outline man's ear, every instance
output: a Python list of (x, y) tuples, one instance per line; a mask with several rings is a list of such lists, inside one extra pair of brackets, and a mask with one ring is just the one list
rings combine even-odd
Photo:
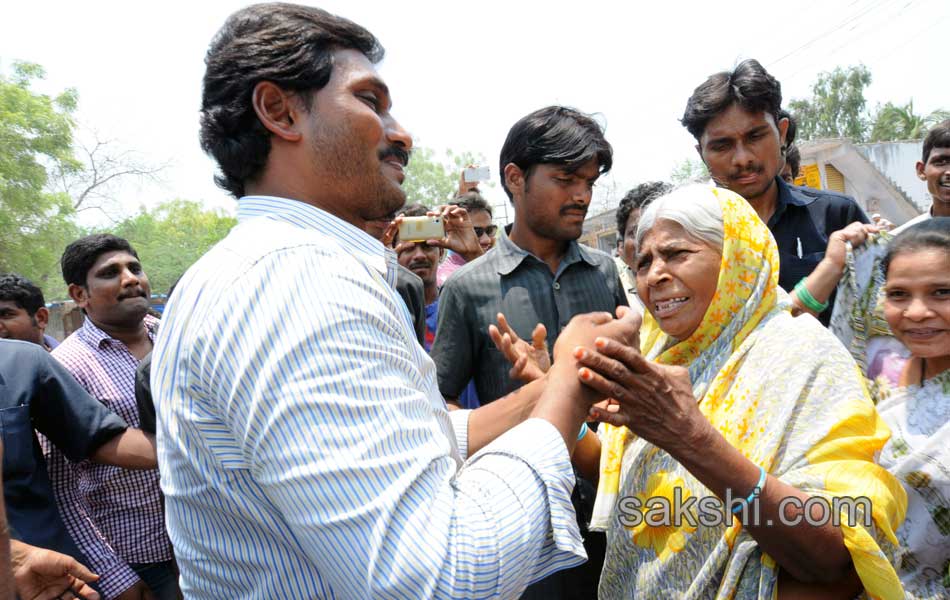
[(524, 172), (518, 166), (513, 163), (508, 163), (504, 168), (505, 185), (511, 193), (513, 197), (523, 197), (525, 186)]
[(68, 284), (68, 293), (71, 299), (81, 308), (85, 309), (88, 302), (88, 290), (83, 286), (75, 284)]
[(254, 88), (252, 95), (252, 105), (257, 116), (262, 125), (271, 133), (279, 138), (291, 142), (299, 141), (302, 136), (298, 126), (303, 121), (302, 114), (305, 108), (299, 95), (295, 93), (290, 93), (271, 81), (261, 81)]
[(48, 325), (49, 319), (49, 310), (45, 307), (39, 307), (34, 315), (34, 319), (38, 327), (44, 332)]
[(780, 146), (784, 149), (786, 145), (786, 138), (789, 125), (789, 118), (783, 118), (778, 121), (777, 126), (779, 134), (780, 140)]
[(918, 178), (922, 181), (926, 181), (925, 168), (925, 164), (921, 161), (917, 161), (915, 167)]

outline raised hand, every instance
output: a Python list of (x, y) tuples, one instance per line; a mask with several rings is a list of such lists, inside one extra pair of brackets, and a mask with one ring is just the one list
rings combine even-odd
[(540, 378), (551, 368), (551, 360), (546, 340), (547, 332), (546, 327), (540, 323), (536, 325), (532, 333), (532, 340), (530, 344), (520, 338), (507, 321), (503, 313), (497, 313), (498, 326), (489, 325), (489, 335), (495, 345), (513, 365), (509, 372), (510, 378), (522, 381), (526, 383)]
[(473, 260), (485, 253), (482, 249), (467, 210), (459, 206), (443, 205), (427, 213), (432, 216), (438, 216), (442, 218), (445, 231), (445, 238), (426, 240), (427, 244), (448, 249), (460, 255), (467, 261)]

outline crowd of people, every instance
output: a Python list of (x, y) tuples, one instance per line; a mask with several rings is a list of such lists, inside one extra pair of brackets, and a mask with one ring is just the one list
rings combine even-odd
[[(916, 170), (932, 198), (930, 210), (900, 227), (871, 222), (853, 197), (792, 185), (800, 166), (792, 116), (782, 108), (781, 84), (753, 59), (711, 76), (694, 90), (681, 117), (713, 181), (680, 186), (648, 181), (629, 191), (618, 207), (616, 257), (579, 244), (596, 180), (612, 169), (613, 151), (597, 121), (577, 109), (549, 105), (514, 123), (499, 153), (499, 180), (514, 210), (514, 221), (500, 232), (476, 183), (461, 178), (457, 196), (434, 209), (405, 203), (403, 183), (413, 140), (391, 114), (390, 89), (375, 70), (384, 49), (367, 29), (318, 8), (261, 3), (231, 15), (206, 53), (200, 144), (218, 164), (217, 183), (237, 199), (238, 224), (177, 281), (159, 320), (150, 309), (147, 271), (130, 242), (107, 233), (71, 242), (60, 259), (64, 282), (84, 317), (82, 326), (60, 342), (45, 333), (50, 316), (41, 290), (22, 274), (0, 274), (0, 430), (5, 518), (0, 511), (0, 598), (856, 598), (950, 598), (950, 120), (929, 130)], [(426, 240), (400, 239), (404, 218), (439, 217), (445, 236)]]

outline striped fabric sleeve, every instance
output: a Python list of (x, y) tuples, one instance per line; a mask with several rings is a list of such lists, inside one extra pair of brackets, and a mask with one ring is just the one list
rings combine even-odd
[(449, 413), (458, 446), (459, 453), (462, 460), (468, 459), (468, 423), (471, 410), (454, 410)]
[[(267, 289), (268, 311), (247, 311), (248, 319), (205, 323), (218, 333), (214, 366), (206, 375), (207, 389), (229, 390), (219, 403), (221, 413), (267, 503), (278, 509), (305, 553), (334, 588), (353, 598), (403, 598), (516, 597), (531, 582), (585, 559), (570, 498), (574, 480), (568, 454), (558, 431), (547, 422), (528, 421), (482, 450), (459, 470), (450, 434), (467, 416), (448, 416), (431, 372), (432, 366), (412, 337), (409, 325), (396, 318), (399, 298), (341, 261), (318, 260), (313, 253), (299, 253), (290, 260), (285, 254), (279, 258), (280, 268), (264, 259), (254, 267), (259, 277), (281, 276), (281, 284), (260, 280), (234, 290)], [(341, 548), (360, 548), (361, 561)], [(255, 298), (236, 299), (235, 305), (254, 304)]]

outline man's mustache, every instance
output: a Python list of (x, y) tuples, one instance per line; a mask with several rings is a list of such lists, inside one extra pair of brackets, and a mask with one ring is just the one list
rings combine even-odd
[(395, 158), (405, 167), (407, 167), (410, 159), (410, 152), (399, 145), (393, 145), (380, 153), (379, 157), (380, 161), (384, 161), (390, 158)]
[(117, 299), (122, 300), (130, 298), (139, 297), (147, 297), (145, 292), (143, 290), (139, 290), (131, 293), (121, 294)]
[(411, 270), (418, 268), (424, 268), (431, 269), (433, 264), (429, 261), (414, 261), (409, 264), (408, 269)]
[(582, 211), (586, 213), (588, 209), (589, 205), (583, 204), (573, 204), (564, 206), (560, 210), (560, 214), (563, 215), (570, 211)]

